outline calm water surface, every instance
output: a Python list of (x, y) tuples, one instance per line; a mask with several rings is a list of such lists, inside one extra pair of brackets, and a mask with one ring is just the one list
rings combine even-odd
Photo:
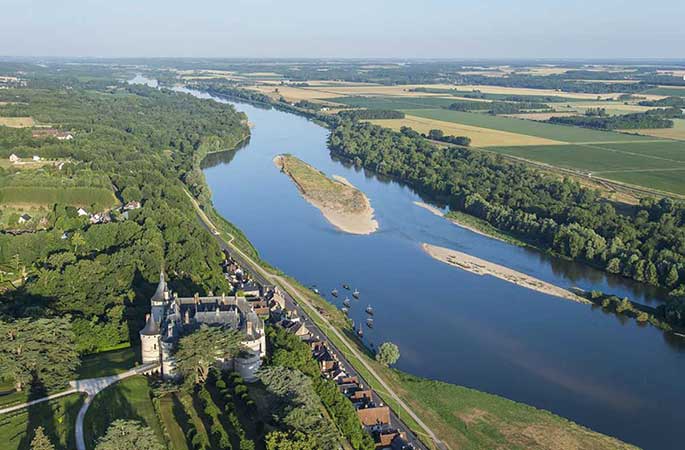
[[(204, 170), (217, 210), (244, 231), (264, 259), (305, 283), (315, 285), (339, 307), (346, 293), (340, 286), (344, 282), (361, 291), (361, 299), (352, 303), (351, 317), (358, 323), (366, 319), (364, 308), (370, 303), (376, 311), (374, 330), (365, 329), (365, 339), (371, 346), (389, 340), (399, 344), (402, 355), (397, 367), (409, 373), (472, 387), (552, 411), (593, 429), (650, 449), (682, 449), (681, 407), (685, 402), (685, 349), (679, 341), (650, 326), (640, 326), (596, 309), (518, 287), (493, 277), (481, 277), (437, 262), (422, 252), (419, 244), (426, 242), (459, 250), (499, 263), (559, 285), (599, 289), (648, 303), (661, 302), (660, 293), (579, 265), (490, 239), (460, 228), (412, 204), (423, 200), (410, 188), (333, 160), (326, 146), (327, 130), (299, 116), (232, 102), (237, 109), (246, 113), (254, 126), (249, 144), (237, 151), (210, 156)], [(274, 167), (273, 156), (290, 152), (328, 174), (343, 175), (369, 197), (380, 225), (379, 231), (366, 237), (337, 232), (316, 209), (304, 201), (288, 178)], [(327, 294), (336, 286), (342, 293), (337, 301)]]

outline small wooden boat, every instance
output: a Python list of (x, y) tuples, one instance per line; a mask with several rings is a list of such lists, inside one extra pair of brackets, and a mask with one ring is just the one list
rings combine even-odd
[(360, 294), (359, 290), (355, 289), (353, 293), (352, 294), (355, 299), (359, 299)]
[(372, 305), (368, 305), (365, 311), (366, 311), (367, 314), (372, 315), (374, 314), (374, 311), (372, 307), (370, 306)]
[(368, 318), (367, 317), (366, 324), (369, 328), (373, 328), (373, 324), (374, 322), (372, 318)]
[(343, 304), (347, 307), (349, 307), (351, 304), (350, 299), (346, 297), (343, 302)]
[(350, 290), (350, 286), (347, 284), (343, 284), (342, 287), (347, 290)]
[(335, 297), (339, 296), (338, 295), (338, 291), (337, 289), (333, 289), (331, 292), (331, 295)]

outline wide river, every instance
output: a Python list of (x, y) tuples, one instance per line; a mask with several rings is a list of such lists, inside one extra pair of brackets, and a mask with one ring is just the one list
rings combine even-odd
[[(652, 304), (658, 303), (661, 293), (640, 289), (636, 284), (583, 266), (494, 240), (460, 228), (412, 203), (425, 200), (407, 186), (333, 160), (326, 146), (328, 131), (307, 119), (273, 109), (264, 109), (242, 103), (226, 102), (245, 112), (253, 125), (251, 141), (238, 151), (209, 155), (204, 170), (217, 210), (245, 233), (265, 260), (308, 285), (315, 285), (338, 307), (348, 292), (340, 287), (343, 282), (361, 290), (361, 299), (352, 303), (351, 316), (358, 324), (366, 318), (364, 309), (369, 303), (375, 310), (375, 328), (364, 330), (369, 346), (392, 340), (402, 349), (398, 369), (414, 374), (474, 388), (543, 408), (599, 431), (648, 449), (681, 449), (685, 433), (680, 414), (685, 404), (685, 348), (679, 340), (650, 326), (641, 326), (589, 306), (538, 293), (489, 276), (479, 276), (448, 266), (427, 256), (420, 248), (422, 241), (448, 247), (498, 263), (565, 287), (595, 288)], [(342, 175), (369, 196), (381, 228), (368, 237), (338, 232), (316, 209), (304, 201), (291, 181), (274, 167), (273, 156), (289, 152), (330, 175)], [(342, 295), (336, 300), (328, 294), (336, 286)], [(208, 99), (207, 94), (192, 92)]]

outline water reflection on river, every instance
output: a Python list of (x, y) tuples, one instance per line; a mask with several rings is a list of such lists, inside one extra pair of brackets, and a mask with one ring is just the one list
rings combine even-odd
[[(328, 299), (340, 306), (347, 292), (340, 287), (343, 282), (361, 290), (361, 300), (352, 302), (351, 317), (359, 324), (365, 319), (364, 307), (370, 303), (376, 311), (374, 330), (366, 329), (365, 339), (372, 345), (388, 340), (398, 343), (402, 353), (399, 368), (410, 373), (461, 384), (547, 409), (597, 430), (647, 448), (680, 449), (683, 435), (678, 412), (685, 399), (682, 377), (685, 361), (681, 340), (651, 327), (604, 313), (600, 309), (574, 303), (522, 288), (492, 277), (481, 277), (437, 262), (421, 252), (420, 243), (425, 242), (461, 250), (562, 286), (604, 290), (648, 303), (661, 299), (658, 291), (529, 249), (518, 248), (459, 228), (412, 204), (423, 199), (409, 187), (334, 160), (326, 149), (327, 130), (303, 118), (275, 110), (234, 103), (255, 124), (250, 141), (241, 150), (209, 156), (204, 169), (218, 211), (245, 232), (264, 259), (305, 283), (317, 285), (324, 295), (337, 286), (342, 296)], [(291, 153), (328, 174), (341, 174), (369, 196), (380, 225), (379, 231), (369, 236), (348, 235), (335, 230), (316, 209), (304, 201), (290, 181), (276, 170), (271, 159), (278, 153)]]

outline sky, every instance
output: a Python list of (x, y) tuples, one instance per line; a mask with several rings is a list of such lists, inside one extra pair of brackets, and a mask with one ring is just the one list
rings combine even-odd
[(241, 57), (434, 58), (685, 58), (685, 0), (483, 0), (479, 1), (445, 0), (194, 0), (0, 0), (0, 56), (183, 57)]

